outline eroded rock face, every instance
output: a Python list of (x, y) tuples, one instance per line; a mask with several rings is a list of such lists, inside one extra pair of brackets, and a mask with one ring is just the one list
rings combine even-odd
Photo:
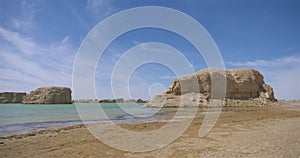
[(209, 100), (212, 96), (212, 79), (216, 80), (215, 81), (216, 88), (224, 86), (226, 81), (226, 93), (223, 93), (225, 98), (224, 103), (226, 105), (231, 105), (235, 104), (235, 100), (239, 100), (239, 103), (252, 101), (254, 104), (259, 106), (262, 101), (266, 105), (268, 103), (276, 101), (273, 90), (269, 85), (265, 84), (263, 75), (259, 72), (253, 69), (245, 68), (239, 69), (229, 69), (225, 71), (226, 72), (216, 69), (205, 69), (190, 75), (174, 80), (170, 86), (165, 93), (166, 97), (164, 105), (163, 103), (157, 104), (161, 98), (159, 99), (155, 98), (145, 106), (151, 107), (151, 105), (160, 107), (164, 107), (172, 104), (176, 104), (176, 101), (167, 98), (179, 98), (184, 99), (187, 94), (198, 94), (199, 105), (208, 105)]
[(0, 103), (22, 103), (23, 99), (23, 98), (26, 94), (26, 93), (10, 92), (3, 92), (1, 93), (0, 94)]
[(26, 95), (24, 98), (23, 103), (26, 104), (68, 104), (72, 103), (71, 93), (71, 89), (66, 87), (42, 87), (30, 92), (30, 94)]

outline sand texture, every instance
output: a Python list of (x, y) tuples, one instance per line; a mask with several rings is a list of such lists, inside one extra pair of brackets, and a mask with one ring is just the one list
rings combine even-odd
[[(22, 157), (52, 157), (68, 157), (72, 158), (77, 157), (174, 157), (284, 157), (295, 158), (300, 157), (300, 106), (296, 106), (300, 102), (281, 102), (281, 106), (273, 107), (240, 107), (224, 108), (222, 113), (216, 124), (210, 133), (206, 136), (202, 138), (198, 137), (199, 126), (204, 115), (199, 112), (189, 128), (176, 140), (167, 146), (153, 151), (137, 153), (118, 150), (106, 145), (97, 139), (82, 125), (75, 126), (56, 130), (47, 130), (21, 135), (3, 138), (0, 139), (0, 158), (11, 157), (11, 158)], [(152, 122), (150, 123), (122, 123), (118, 126), (134, 131), (146, 131), (163, 126), (167, 122)], [(134, 142), (127, 141), (129, 146)], [(168, 112), (172, 115), (172, 109)]]

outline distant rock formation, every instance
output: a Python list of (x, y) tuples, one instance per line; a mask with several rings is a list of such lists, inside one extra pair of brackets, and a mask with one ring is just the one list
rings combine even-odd
[(124, 99), (122, 98), (118, 98), (116, 99), (105, 99), (97, 101), (100, 103), (123, 103), (124, 101)]
[[(211, 75), (216, 75), (214, 76), (223, 75), (223, 77), (226, 73), (226, 79), (227, 83), (226, 92), (224, 103), (225, 106), (240, 106), (244, 105), (255, 106), (268, 106), (272, 104), (272, 102), (276, 101), (273, 90), (269, 85), (265, 84), (263, 75), (259, 72), (253, 69), (245, 68), (239, 69), (229, 69), (222, 73), (220, 73), (221, 71), (217, 69), (205, 69), (190, 75), (174, 80), (170, 86), (164, 94), (156, 96), (154, 99), (145, 105), (147, 107), (178, 107), (181, 98), (184, 103), (181, 105), (188, 106), (207, 106), (211, 97), (211, 91), (212, 87), (211, 80)], [(197, 77), (197, 82), (194, 81), (195, 77)], [(184, 88), (182, 88), (181, 84), (184, 84)]]
[(145, 103), (146, 101), (147, 100), (139, 99), (124, 99), (124, 103)]
[(30, 92), (30, 94), (26, 95), (24, 98), (23, 103), (26, 104), (71, 104), (72, 102), (71, 93), (71, 89), (66, 87), (42, 87)]
[(128, 99), (119, 98), (115, 99), (86, 99), (74, 100), (74, 102), (79, 103), (144, 103), (147, 101), (140, 99), (136, 99), (138, 100), (132, 99)]
[(97, 103), (100, 101), (96, 99), (78, 99), (80, 100), (75, 100), (72, 102), (81, 103)]
[(23, 99), (23, 98), (26, 94), (26, 93), (10, 92), (3, 92), (1, 93), (0, 94), (0, 103), (22, 103)]
[(146, 101), (141, 99), (137, 99), (136, 102), (137, 103), (145, 103)]

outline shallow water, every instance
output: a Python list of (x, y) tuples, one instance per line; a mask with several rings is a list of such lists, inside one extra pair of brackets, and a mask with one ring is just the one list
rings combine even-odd
[[(124, 122), (132, 121), (149, 120), (156, 111), (154, 109), (146, 108), (142, 108), (143, 104), (129, 103), (85, 103), (76, 103), (76, 107), (75, 104), (0, 104), (0, 137), (12, 135), (28, 133), (28, 132), (33, 131), (45, 129), (65, 127), (78, 124), (82, 124), (80, 116), (78, 113), (79, 108), (81, 114), (91, 116), (87, 120), (85, 117), (85, 123), (103, 122), (111, 120), (112, 121), (126, 121)], [(99, 113), (98, 109), (102, 108), (105, 114)]]

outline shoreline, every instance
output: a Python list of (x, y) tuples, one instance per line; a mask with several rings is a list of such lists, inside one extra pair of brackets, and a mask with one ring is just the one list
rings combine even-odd
[[(56, 130), (65, 129), (72, 129), (72, 126), (81, 126), (100, 123), (114, 122), (115, 123), (139, 123), (144, 122), (142, 123), (151, 122), (157, 122), (161, 121), (156, 119), (155, 117), (143, 118), (136, 118), (130, 115), (123, 115), (111, 120), (95, 120), (83, 121), (85, 122), (84, 124), (82, 120), (75, 120), (57, 121), (37, 122), (31, 122), (27, 123), (15, 124), (0, 126), (0, 139), (3, 138), (21, 135), (26, 135), (32, 133), (38, 133), (41, 131)], [(162, 115), (164, 114), (159, 114)], [(9, 132), (14, 132), (12, 133)]]
[[(300, 154), (295, 145), (300, 142), (300, 136), (298, 136), (300, 116), (300, 106), (290, 106), (285, 105), (274, 107), (250, 107), (236, 108), (229, 112), (222, 112), (216, 124), (208, 135), (202, 138), (198, 138), (198, 130), (204, 115), (199, 113), (193, 121), (188, 129), (182, 135), (169, 145), (159, 149), (152, 151), (140, 153), (135, 153), (117, 150), (105, 144), (98, 140), (88, 131), (84, 125), (78, 125), (52, 130), (46, 130), (28, 133), (28, 134), (12, 136), (0, 139), (0, 157), (89, 157), (97, 157), (101, 156), (108, 157), (158, 157), (184, 157), (188, 156), (195, 157), (195, 156), (224, 157), (271, 157), (275, 156), (292, 157)], [(140, 123), (116, 123), (121, 127), (133, 131), (149, 131), (163, 126), (167, 122), (144, 122)], [(172, 117), (172, 109), (169, 116)], [(135, 142), (128, 142), (129, 145)]]
[[(51, 128), (56, 128), (65, 127), (69, 126), (83, 123), (78, 112), (77, 107), (73, 104), (40, 105), (22, 104), (0, 104), (0, 112), (1, 110), (0, 118), (1, 122), (0, 127), (0, 137), (12, 135), (21, 134), (27, 133), (33, 131), (46, 129)], [(97, 118), (91, 118), (84, 122), (92, 123), (112, 121), (117, 122), (126, 122), (143, 120), (143, 118), (140, 119), (134, 116), (131, 116), (120, 110), (119, 106), (114, 103), (101, 103), (97, 104), (91, 103), (79, 103), (79, 106), (89, 107), (84, 112), (93, 115), (99, 115), (92, 110), (100, 106), (105, 110), (106, 114), (109, 119), (101, 115)], [(139, 112), (135, 110), (135, 106), (131, 106), (131, 104), (125, 103), (121, 103), (126, 112), (126, 110), (130, 110), (137, 113), (142, 115), (146, 114), (151, 110), (145, 109)], [(154, 118), (147, 118), (148, 120), (152, 120)]]
[[(60, 125), (48, 126), (40, 129), (34, 130), (29, 130), (24, 133), (10, 135), (4, 136), (0, 136), (0, 139), (17, 138), (35, 135), (38, 134), (43, 134), (49, 132), (51, 133), (64, 130), (67, 130), (79, 128), (85, 128), (86, 125), (101, 123), (106, 123), (111, 121), (119, 125), (126, 124), (133, 124), (156, 123), (164, 123), (170, 121), (170, 120), (174, 115), (176, 111), (176, 108), (163, 108), (161, 109), (165, 112), (160, 112), (156, 114), (156, 116), (149, 117), (149, 118), (120, 119), (108, 120), (91, 120), (86, 122), (91, 122), (89, 123), (85, 123), (84, 124), (82, 120), (75, 120), (59, 121), (37, 122), (19, 124), (15, 124), (2, 126), (3, 127), (20, 125), (35, 124), (49, 124), (53, 123), (54, 124), (58, 124), (63, 123)], [(286, 110), (298, 110), (300, 111), (299, 101), (292, 101), (292, 103), (286, 103), (290, 105), (282, 105), (281, 106), (282, 102), (278, 105), (270, 107), (245, 106), (243, 107), (231, 106), (222, 108), (222, 113), (235, 112), (244, 111), (248, 111), (248, 112), (253, 110), (256, 111), (261, 109), (266, 110), (266, 109), (279, 108), (283, 108)], [(130, 116), (132, 115), (123, 115), (118, 118)], [(205, 114), (208, 112), (204, 111), (201, 111), (201, 114)]]
[[(171, 118), (174, 114), (176, 110), (177, 109), (171, 108), (162, 108), (160, 112), (156, 113), (156, 115), (148, 117), (140, 117), (140, 118), (127, 114), (129, 115), (121, 115), (116, 117), (116, 118), (108, 120), (92, 120), (84, 121), (79, 118), (78, 120), (55, 121), (35, 122), (28, 122), (16, 124), (12, 124), (0, 126), (0, 138), (10, 137), (13, 136), (24, 135), (32, 133), (39, 133), (39, 131), (56, 130), (72, 127), (73, 126), (89, 124), (102, 123), (113, 122), (118, 124), (119, 123), (138, 123), (161, 122), (168, 122), (167, 120)], [(222, 113), (223, 112), (231, 112), (245, 108), (246, 107), (236, 107), (232, 106), (234, 107), (223, 107)], [(248, 110), (252, 109), (256, 109), (260, 107), (248, 106)], [(202, 109), (200, 110), (202, 114), (208, 113), (204, 110)]]

